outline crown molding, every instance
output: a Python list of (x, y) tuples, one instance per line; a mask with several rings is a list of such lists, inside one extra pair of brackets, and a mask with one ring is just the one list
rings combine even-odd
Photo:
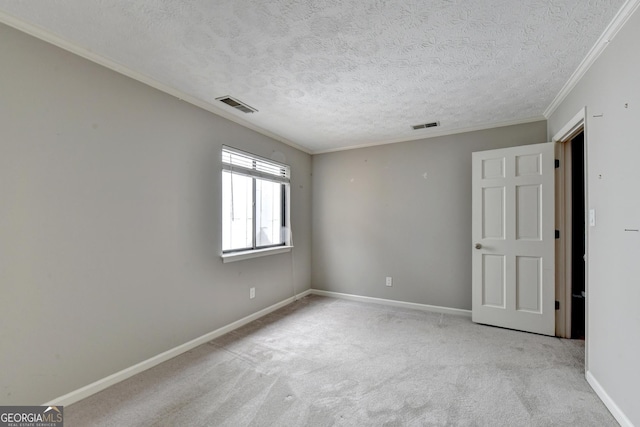
[(180, 100), (188, 103), (273, 139), (306, 153), (311, 154), (309, 149), (251, 123), (227, 111), (208, 102), (183, 92), (123, 65), (113, 60), (97, 54), (86, 47), (78, 45), (36, 25), (24, 21), (0, 10), (0, 22), (55, 46), (135, 80), (153, 88), (175, 97)]
[(439, 131), (431, 130), (428, 134), (424, 134), (369, 143), (324, 150), (312, 150), (254, 124), (222, 108), (183, 92), (123, 65), (113, 60), (97, 54), (86, 47), (78, 45), (36, 25), (24, 21), (0, 10), (0, 22), (112, 70), (177, 98), (188, 103), (299, 150), (308, 154), (320, 154), (423, 139), (532, 122), (548, 119), (576, 85), (639, 6), (640, 0), (627, 0), (592, 48), (554, 99), (541, 116), (505, 122), (491, 123), (471, 127), (450, 129)]
[(323, 154), (342, 151), (358, 149), (383, 145), (413, 141), (464, 133), (470, 132), (497, 128), (548, 120), (543, 116), (533, 116), (535, 117), (498, 122), (492, 122), (475, 126), (449, 129), (438, 131), (433, 131), (433, 127), (424, 131), (429, 133), (418, 132), (421, 134), (415, 136), (386, 140), (384, 140), (363, 144), (336, 148), (324, 150), (311, 151), (311, 155)]
[(627, 0), (588, 53), (551, 103), (543, 113), (544, 117), (548, 119), (555, 111), (595, 62), (635, 11), (640, 4), (640, 0)]

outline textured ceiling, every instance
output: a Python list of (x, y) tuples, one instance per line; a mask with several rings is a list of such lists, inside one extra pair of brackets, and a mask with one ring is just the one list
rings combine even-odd
[[(434, 129), (413, 131), (411, 125), (439, 120), (438, 132), (531, 120), (542, 115), (623, 4), (625, 0), (383, 0), (356, 1), (332, 0), (135, 0), (65, 0), (31, 1), (0, 0), (1, 11), (188, 95), (227, 111), (262, 129), (315, 152), (388, 141), (416, 139), (428, 136)], [(239, 113), (214, 99), (226, 95), (231, 95), (260, 111), (252, 114)]]

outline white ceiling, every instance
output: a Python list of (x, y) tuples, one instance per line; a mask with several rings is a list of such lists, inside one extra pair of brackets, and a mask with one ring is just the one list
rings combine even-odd
[[(626, 1), (622, 0), (259, 0), (64, 0), (30, 1), (0, 0), (0, 12), (4, 21), (25, 23), (36, 31), (101, 61), (171, 92), (277, 138), (306, 148), (310, 152), (322, 152), (348, 147), (422, 138), (442, 133), (543, 119), (543, 114)], [(252, 114), (241, 113), (215, 100), (228, 94), (259, 110)], [(442, 127), (415, 131), (410, 126), (438, 120)]]

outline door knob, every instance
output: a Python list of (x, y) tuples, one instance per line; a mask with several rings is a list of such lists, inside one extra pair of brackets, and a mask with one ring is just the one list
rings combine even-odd
[(482, 244), (478, 243), (475, 244), (475, 249), (480, 249), (482, 248)]

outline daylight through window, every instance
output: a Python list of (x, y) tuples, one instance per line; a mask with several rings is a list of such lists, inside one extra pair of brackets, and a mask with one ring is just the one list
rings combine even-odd
[(224, 253), (256, 250), (287, 245), (288, 185), (290, 177), (290, 170), (289, 166), (259, 157), (227, 146), (222, 148), (222, 249)]

